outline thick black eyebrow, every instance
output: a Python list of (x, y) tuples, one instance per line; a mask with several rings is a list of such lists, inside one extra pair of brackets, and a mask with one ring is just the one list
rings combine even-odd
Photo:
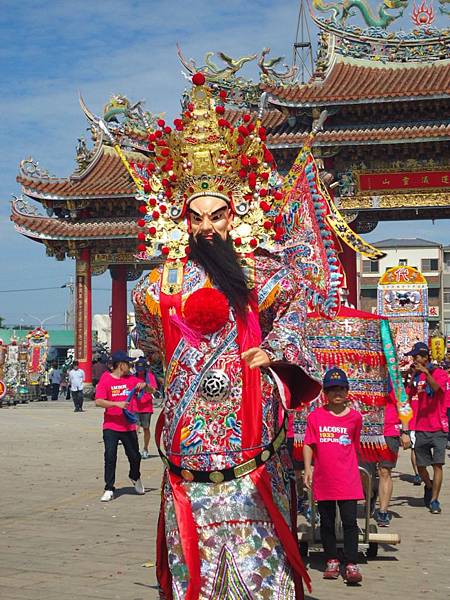
[[(228, 205), (225, 205), (221, 207), (212, 212), (210, 216), (212, 217), (217, 213), (223, 210), (228, 209)], [(192, 212), (198, 216), (200, 217), (203, 216), (194, 209), (190, 207), (188, 211)]]

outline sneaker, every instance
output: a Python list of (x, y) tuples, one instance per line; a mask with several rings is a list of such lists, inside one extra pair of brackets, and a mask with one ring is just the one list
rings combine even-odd
[(425, 507), (430, 508), (430, 504), (432, 496), (432, 488), (428, 488), (425, 484), (424, 487), (424, 503)]
[(336, 579), (339, 577), (340, 571), (340, 562), (336, 559), (332, 559), (327, 561), (326, 568), (323, 574), (323, 578), (326, 579)]
[(386, 511), (378, 511), (375, 516), (375, 519), (379, 527), (389, 527), (390, 523), (390, 516), (388, 512)]
[(100, 500), (102, 502), (108, 502), (114, 499), (114, 492), (111, 490), (105, 490)]
[(136, 481), (130, 479), (130, 480), (134, 487), (137, 494), (140, 495), (144, 495), (145, 493), (145, 489), (141, 479), (139, 479)]
[(413, 478), (413, 485), (416, 486), (420, 486), (422, 482), (420, 475), (416, 474)]
[(358, 565), (350, 563), (346, 566), (345, 570), (344, 579), (347, 584), (354, 584), (362, 582), (362, 575)]
[(430, 512), (433, 514), (439, 514), (442, 512), (441, 509), (440, 504), (438, 500), (432, 500), (429, 505)]
[(149, 454), (148, 450), (144, 449), (141, 453), (141, 458), (144, 459), (148, 459), (150, 458), (150, 454)]

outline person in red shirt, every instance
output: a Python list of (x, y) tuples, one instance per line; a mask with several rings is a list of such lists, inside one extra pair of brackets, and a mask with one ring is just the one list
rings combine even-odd
[[(143, 459), (148, 459), (150, 455), (148, 451), (150, 439), (150, 429), (151, 417), (153, 413), (153, 395), (144, 391), (134, 396), (131, 407), (138, 420), (137, 425), (143, 428), (144, 442), (144, 447), (141, 455)], [(139, 357), (135, 365), (136, 377), (145, 382), (156, 390), (157, 385), (156, 378), (148, 368), (146, 359), (143, 357)]]
[[(327, 405), (315, 409), (308, 417), (304, 444), (305, 484), (310, 490), (312, 484), (314, 498), (317, 502), (320, 519), (321, 538), (327, 561), (326, 567), (323, 577), (327, 579), (337, 579), (340, 573), (340, 563), (338, 558), (335, 532), (336, 502), (339, 508), (344, 534), (344, 551), (345, 567), (344, 578), (348, 584), (358, 583), (363, 579), (357, 564), (358, 546), (357, 501), (364, 498), (358, 466), (358, 458), (357, 453), (360, 446), (360, 436), (362, 425), (362, 417), (358, 412), (348, 406), (349, 383), (345, 372), (335, 367), (325, 373), (323, 381), (323, 391)], [(314, 472), (311, 468), (314, 457)]]
[[(443, 366), (447, 373), (449, 377), (447, 381), (447, 384), (445, 396), (446, 401), (445, 402), (446, 405), (447, 421), (450, 422), (450, 361), (445, 361)], [(450, 427), (449, 430), (447, 438), (447, 449), (450, 450)]]
[(384, 437), (388, 448), (392, 456), (384, 459), (378, 463), (379, 485), (378, 489), (379, 501), (379, 509), (375, 514), (375, 518), (379, 527), (388, 527), (390, 524), (390, 516), (388, 510), (392, 495), (393, 489), (392, 470), (397, 465), (398, 453), (401, 445), (404, 449), (410, 448), (411, 442), (408, 433), (402, 429), (400, 420), (398, 414), (396, 397), (392, 387), (388, 393), (384, 416)]
[(134, 389), (138, 392), (147, 387), (146, 391), (152, 392), (145, 382), (130, 374), (130, 364), (134, 359), (130, 357), (123, 351), (116, 351), (111, 358), (113, 368), (112, 372), (104, 372), (99, 381), (96, 388), (96, 405), (105, 409), (103, 425), (103, 437), (105, 449), (104, 457), (105, 461), (104, 470), (105, 484), (104, 493), (100, 501), (107, 502), (114, 498), (114, 488), (117, 457), (117, 449), (119, 441), (121, 442), (129, 462), (129, 477), (137, 493), (142, 495), (146, 492), (141, 480), (140, 467), (141, 458), (136, 431), (136, 424), (131, 422), (125, 415), (124, 410), (128, 407), (130, 392)]
[[(448, 377), (446, 371), (431, 364), (428, 346), (424, 343), (418, 341), (405, 356), (413, 356), (413, 370), (409, 387), (409, 396), (411, 403), (417, 403), (414, 427), (415, 431), (415, 441), (414, 448), (418, 470), (424, 484), (424, 503), (432, 514), (441, 514), (441, 507), (438, 499), (442, 485), (448, 429), (445, 395), (447, 387)], [(431, 480), (427, 469), (431, 465), (433, 469), (433, 480)]]

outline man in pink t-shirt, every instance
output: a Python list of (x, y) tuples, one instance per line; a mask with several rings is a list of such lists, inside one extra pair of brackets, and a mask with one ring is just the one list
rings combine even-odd
[(105, 409), (103, 425), (103, 437), (105, 449), (104, 457), (105, 461), (104, 470), (105, 484), (104, 493), (100, 501), (107, 502), (114, 498), (114, 489), (118, 442), (121, 442), (129, 462), (129, 477), (137, 493), (141, 495), (145, 493), (145, 489), (141, 480), (140, 469), (141, 458), (136, 431), (136, 424), (128, 419), (123, 411), (129, 406), (129, 396), (134, 387), (137, 393), (147, 387), (145, 382), (130, 374), (130, 364), (134, 359), (130, 357), (123, 351), (116, 351), (111, 358), (113, 368), (112, 373), (104, 372), (99, 381), (96, 388), (96, 405)]
[[(309, 489), (312, 485), (314, 498), (317, 502), (320, 519), (321, 538), (327, 561), (326, 569), (323, 575), (325, 579), (336, 579), (340, 573), (340, 565), (337, 554), (335, 526), (336, 512), (336, 503), (338, 504), (344, 532), (344, 553), (345, 565), (344, 578), (348, 584), (360, 583), (362, 577), (357, 563), (358, 549), (357, 501), (364, 498), (358, 466), (358, 452), (360, 445), (360, 434), (362, 426), (362, 417), (358, 412), (348, 406), (349, 383), (345, 372), (335, 367), (324, 373), (323, 388), (326, 405), (315, 409), (308, 417), (304, 444), (305, 484)], [(314, 458), (314, 472), (312, 468), (312, 458)]]
[[(424, 503), (432, 514), (441, 514), (441, 508), (438, 500), (443, 478), (443, 467), (447, 441), (448, 425), (445, 394), (447, 389), (448, 376), (445, 370), (439, 368), (430, 363), (430, 356), (428, 347), (425, 343), (419, 342), (404, 356), (413, 356), (413, 370), (409, 388), (409, 397), (411, 402), (417, 402), (417, 409), (414, 426), (415, 432), (415, 441), (414, 448), (418, 470), (424, 484)], [(431, 480), (427, 469), (431, 465), (433, 469), (433, 480)]]

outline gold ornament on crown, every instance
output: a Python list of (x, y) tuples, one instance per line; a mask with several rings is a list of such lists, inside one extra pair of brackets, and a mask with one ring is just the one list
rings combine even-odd
[(251, 252), (261, 245), (268, 249), (281, 233), (277, 231), (273, 218), (272, 204), (282, 194), (271, 187), (274, 164), (272, 155), (265, 146), (266, 133), (259, 120), (245, 114), (240, 124), (234, 128), (225, 117), (225, 109), (221, 103), (215, 103), (201, 73), (197, 73), (193, 78), (194, 85), (189, 96), (189, 101), (181, 118), (174, 121), (174, 128), (168, 127), (162, 119), (158, 121), (159, 128), (148, 135), (148, 148), (154, 160), (148, 164), (131, 163), (132, 172), (143, 183), (137, 197), (140, 202), (141, 217), (138, 222), (141, 228), (139, 235), (141, 256), (163, 254), (172, 259), (179, 259), (186, 256), (189, 238), (189, 228), (187, 214), (189, 203), (195, 198), (201, 196), (214, 196), (224, 199), (230, 207), (233, 217), (231, 237), (239, 254)]

